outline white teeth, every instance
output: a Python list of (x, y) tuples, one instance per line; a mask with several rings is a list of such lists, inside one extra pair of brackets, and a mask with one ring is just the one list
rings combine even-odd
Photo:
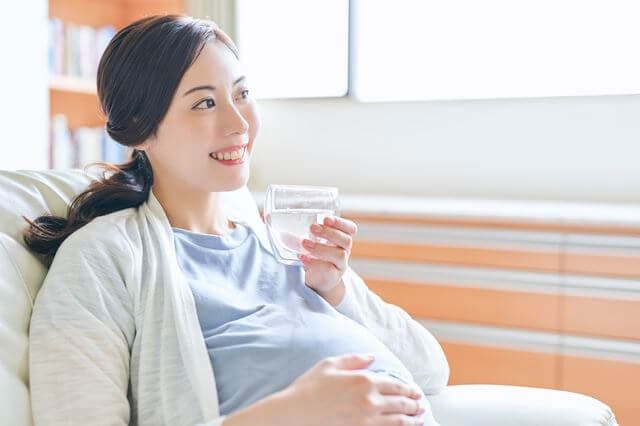
[(242, 158), (244, 155), (246, 150), (246, 146), (241, 149), (236, 151), (231, 152), (227, 152), (223, 154), (218, 154), (214, 153), (210, 154), (211, 157), (218, 160), (236, 160)]

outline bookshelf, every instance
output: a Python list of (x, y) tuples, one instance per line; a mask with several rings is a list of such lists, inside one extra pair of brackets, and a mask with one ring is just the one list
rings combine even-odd
[[(185, 0), (48, 0), (48, 13), (49, 19), (56, 19), (60, 27), (56, 29), (63, 35), (64, 43), (57, 44), (48, 55), (58, 55), (62, 59), (56, 67), (50, 65), (50, 75), (48, 84), (50, 129), (52, 141), (49, 145), (49, 166), (63, 168), (82, 165), (76, 151), (74, 160), (64, 161), (64, 157), (71, 154), (68, 147), (62, 152), (57, 143), (60, 134), (61, 116), (68, 130), (67, 134), (71, 141), (76, 144), (73, 136), (80, 129), (86, 128), (103, 129), (106, 120), (100, 110), (97, 97), (95, 71), (88, 72), (87, 63), (96, 68), (100, 53), (94, 51), (95, 57), (90, 58), (72, 57), (88, 50), (69, 48), (67, 42), (68, 34), (67, 29), (72, 27), (84, 31), (99, 33), (101, 29), (110, 28), (111, 35), (133, 21), (148, 15), (168, 13), (185, 13)], [(101, 156), (96, 148), (91, 148), (93, 154), (86, 154), (85, 159)], [(102, 34), (104, 44), (109, 32)], [(53, 31), (49, 28), (49, 37), (53, 40)], [(68, 66), (69, 64), (81, 64), (77, 67)], [(83, 72), (76, 72), (81, 68)]]

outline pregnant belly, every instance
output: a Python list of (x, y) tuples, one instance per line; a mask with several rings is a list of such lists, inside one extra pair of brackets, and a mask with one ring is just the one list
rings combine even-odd
[(294, 333), (298, 356), (307, 358), (315, 363), (326, 357), (331, 356), (350, 354), (373, 354), (375, 358), (373, 362), (368, 366), (368, 370), (392, 375), (406, 382), (410, 382), (413, 380), (410, 373), (398, 358), (379, 340), (367, 329), (354, 321), (341, 315), (336, 315), (329, 318), (307, 317), (305, 321), (313, 332), (306, 332)]
[(257, 379), (262, 377), (266, 380), (273, 380), (277, 375), (282, 383), (289, 383), (326, 357), (350, 354), (373, 354), (375, 358), (368, 366), (369, 371), (392, 375), (406, 382), (413, 382), (411, 374), (396, 356), (366, 328), (339, 313), (330, 314), (310, 311), (287, 312), (275, 307), (266, 306), (249, 317), (225, 324), (224, 330), (220, 330), (205, 338), (214, 367), (219, 363), (216, 374), (229, 372), (231, 378), (234, 370), (251, 371), (251, 377)]
[(276, 306), (266, 305), (246, 317), (227, 323), (204, 335), (215, 375), (222, 412), (229, 412), (245, 406), (265, 396), (283, 389), (325, 357), (349, 354), (373, 354), (375, 358), (368, 366), (369, 371), (395, 377), (407, 383), (414, 382), (411, 374), (396, 356), (366, 328), (339, 313), (284, 310)]

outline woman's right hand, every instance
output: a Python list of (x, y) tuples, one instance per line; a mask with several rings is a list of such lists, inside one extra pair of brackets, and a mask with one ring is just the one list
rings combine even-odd
[(285, 389), (267, 397), (253, 405), (230, 415), (224, 422), (224, 426), (254, 425), (257, 418), (262, 425), (295, 426), (303, 424), (307, 426), (345, 426), (374, 425), (378, 426), (423, 425), (422, 413), (424, 409), (421, 402), (422, 395), (418, 387), (408, 385), (393, 377), (361, 370), (365, 369), (374, 359), (359, 355), (345, 355), (325, 358), (298, 378)]

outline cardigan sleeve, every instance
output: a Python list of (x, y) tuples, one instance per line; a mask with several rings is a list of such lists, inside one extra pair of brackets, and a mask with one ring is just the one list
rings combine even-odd
[(130, 349), (135, 333), (134, 317), (131, 299), (125, 285), (129, 262), (133, 255), (124, 238), (97, 236), (80, 229), (66, 239), (58, 250), (35, 301), (30, 324), (29, 353), (31, 397), (33, 417), (35, 425), (126, 424), (130, 422), (130, 407), (128, 396)]
[(342, 278), (345, 285), (345, 294), (342, 300), (336, 307), (339, 312), (366, 327), (396, 355), (411, 373), (416, 383), (426, 395), (439, 393), (448, 383), (450, 371), (446, 357), (441, 346), (430, 332), (400, 307), (383, 301), (380, 297), (369, 289), (364, 281), (350, 266)]

